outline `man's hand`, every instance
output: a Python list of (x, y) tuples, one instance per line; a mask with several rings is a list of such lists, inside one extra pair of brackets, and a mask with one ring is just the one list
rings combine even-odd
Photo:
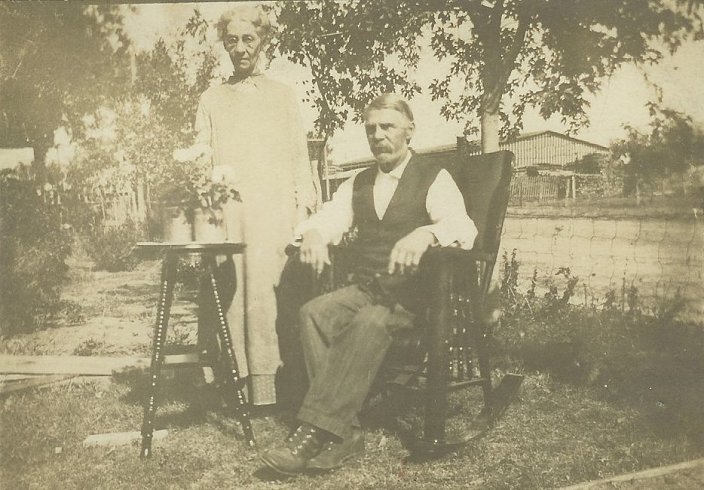
[(322, 273), (325, 265), (330, 265), (330, 261), (327, 242), (323, 238), (321, 234), (316, 229), (311, 229), (304, 233), (302, 237), (302, 242), (300, 248), (300, 262), (310, 264), (318, 274)]
[(425, 252), (435, 241), (435, 237), (433, 233), (429, 231), (421, 229), (417, 229), (412, 232), (401, 239), (397, 242), (391, 252), (388, 267), (388, 273), (393, 274), (397, 269), (403, 274), (407, 270), (412, 271), (418, 266), (422, 256)]

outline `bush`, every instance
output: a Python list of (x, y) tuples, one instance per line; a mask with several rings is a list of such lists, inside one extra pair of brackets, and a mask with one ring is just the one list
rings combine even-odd
[(658, 372), (660, 385), (677, 384), (677, 371), (693, 379), (704, 374), (704, 366), (698, 358), (704, 347), (704, 331), (678, 323), (675, 318), (682, 305), (681, 298), (677, 297), (664, 301), (654, 309), (645, 307), (636, 287), (623, 288), (621, 295), (614, 290), (609, 291), (599, 307), (569, 304), (575, 294), (578, 280), (567, 267), (558, 269), (547, 285), (547, 292), (541, 297), (536, 293), (537, 271), (533, 271), (531, 283), (525, 293), (518, 288), (520, 265), (514, 249), (513, 254), (504, 253), (500, 292), (503, 318), (495, 343), (496, 352), (504, 359), (498, 358), (511, 369), (522, 368), (531, 371), (548, 372), (558, 380), (608, 388), (610, 393), (646, 393), (655, 381), (641, 373), (650, 370)]
[(44, 202), (39, 196), (32, 181), (19, 179), (14, 171), (6, 170), (0, 173), (0, 279), (0, 333), (4, 335), (31, 331), (45, 324), (47, 320), (61, 310), (60, 289), (65, 280), (68, 268), (65, 262), (71, 251), (71, 237), (68, 230), (62, 226), (58, 207)]
[(114, 227), (98, 227), (88, 234), (85, 245), (86, 250), (89, 256), (93, 261), (97, 270), (105, 270), (111, 272), (126, 271), (133, 270), (139, 261), (132, 250), (135, 244), (143, 238), (144, 233), (141, 227), (132, 221), (128, 221), (122, 225)]

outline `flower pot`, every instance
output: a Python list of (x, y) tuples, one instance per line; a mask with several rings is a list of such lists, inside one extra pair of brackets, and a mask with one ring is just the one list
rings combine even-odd
[(185, 243), (193, 241), (193, 227), (186, 213), (181, 207), (164, 207), (162, 211), (162, 233), (164, 242), (177, 243)]
[(242, 220), (243, 206), (242, 202), (230, 198), (223, 206), (223, 217), (226, 234), (226, 240), (229, 242), (244, 242), (242, 227)]
[(226, 239), (226, 230), (224, 222), (222, 209), (202, 208), (198, 208), (194, 210), (194, 235), (195, 241), (202, 243), (213, 243), (224, 242)]

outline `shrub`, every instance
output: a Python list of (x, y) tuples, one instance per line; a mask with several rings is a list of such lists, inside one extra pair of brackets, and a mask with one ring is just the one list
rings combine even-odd
[(681, 298), (677, 296), (663, 301), (654, 308), (644, 306), (638, 288), (622, 286), (621, 292), (609, 290), (599, 307), (570, 304), (570, 299), (574, 297), (578, 280), (567, 267), (559, 268), (547, 285), (548, 290), (542, 297), (536, 294), (537, 271), (533, 271), (532, 279), (525, 293), (518, 287), (520, 264), (515, 252), (503, 256), (501, 284), (502, 323), (494, 342), (495, 353), (499, 354), (499, 359), (508, 369), (522, 368), (533, 371), (547, 371), (560, 380), (606, 387), (610, 393), (647, 393), (648, 388), (645, 384), (654, 382), (638, 372), (650, 369), (660, 373), (660, 385), (676, 382), (676, 371), (686, 372), (692, 377), (704, 375), (704, 366), (691, 353), (701, 351), (704, 341), (704, 332), (700, 328), (689, 331), (686, 326), (677, 322), (675, 318), (682, 304)]
[(61, 225), (59, 208), (43, 201), (36, 192), (34, 182), (27, 180), (21, 180), (13, 170), (5, 170), (0, 173), (0, 281), (0, 332), (5, 335), (31, 331), (45, 324), (50, 317), (61, 310), (60, 288), (66, 278), (67, 266), (65, 262), (71, 251), (71, 237), (68, 230)]
[(72, 230), (77, 234), (87, 233), (100, 223), (101, 219), (99, 211), (94, 205), (83, 200), (77, 195), (70, 192), (64, 192), (62, 196), (61, 206), (63, 215), (63, 222), (70, 225)]
[(126, 271), (133, 270), (139, 261), (132, 250), (135, 244), (144, 237), (144, 232), (139, 225), (131, 221), (127, 221), (123, 224), (115, 227), (98, 227), (88, 234), (85, 245), (86, 250), (89, 256), (93, 261), (97, 270), (105, 270), (111, 272)]

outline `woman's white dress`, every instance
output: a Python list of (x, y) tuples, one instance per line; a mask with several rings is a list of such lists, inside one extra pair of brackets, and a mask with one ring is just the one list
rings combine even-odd
[(306, 137), (295, 96), (289, 87), (258, 74), (238, 82), (230, 82), (209, 88), (202, 94), (196, 118), (197, 143), (206, 143), (213, 149), (213, 164), (219, 166), (241, 195), (242, 201), (239, 212), (240, 229), (235, 233), (229, 230), (228, 241), (242, 241), (246, 243), (246, 253), (236, 258), (237, 278), (237, 293), (227, 315), (242, 376), (249, 376), (249, 392), (251, 401), (258, 405), (275, 403), (274, 375), (281, 364), (275, 326), (277, 313), (275, 292), (286, 258), (284, 250), (292, 238), (295, 225), (319, 204), (320, 196), (317, 174), (308, 157)]

